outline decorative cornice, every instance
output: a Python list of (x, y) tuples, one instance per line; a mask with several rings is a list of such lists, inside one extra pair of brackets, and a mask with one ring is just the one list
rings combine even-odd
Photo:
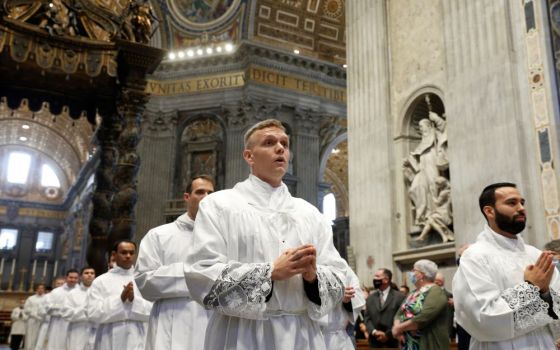
[(346, 70), (340, 66), (330, 63), (311, 58), (296, 55), (292, 53), (288, 53), (266, 45), (246, 41), (241, 43), (236, 52), (231, 55), (216, 56), (189, 60), (177, 61), (163, 61), (154, 74), (157, 78), (166, 78), (196, 75), (221, 73), (237, 69), (242, 69), (247, 67), (251, 64), (257, 64), (261, 66), (280, 70), (284, 72), (296, 74), (315, 79), (334, 85), (346, 87)]

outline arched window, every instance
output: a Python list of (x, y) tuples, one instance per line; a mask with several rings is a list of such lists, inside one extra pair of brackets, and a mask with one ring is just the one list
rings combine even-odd
[(0, 231), (0, 250), (9, 250), (13, 249), (16, 244), (17, 241), (18, 231), (17, 229), (12, 229), (2, 228)]
[(22, 184), (26, 184), (28, 177), (31, 161), (31, 157), (29, 154), (20, 152), (13, 152), (9, 154), (8, 166), (7, 181), (11, 183)]
[(60, 188), (60, 181), (57, 176), (55, 172), (49, 165), (45, 164), (42, 165), (41, 178), (41, 185), (44, 187), (53, 187)]
[(328, 193), (330, 194), (325, 195), (323, 201), (323, 214), (331, 223), (335, 220), (337, 215), (336, 206), (336, 201), (335, 197), (333, 193)]
[(35, 249), (38, 252), (46, 252), (51, 250), (53, 245), (54, 234), (51, 232), (45, 232), (41, 231), (38, 233), (38, 237), (36, 242)]

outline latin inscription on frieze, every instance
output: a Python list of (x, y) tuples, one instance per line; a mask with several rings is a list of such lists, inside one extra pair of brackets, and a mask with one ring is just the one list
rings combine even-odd
[(200, 93), (223, 89), (238, 88), (244, 86), (248, 81), (272, 86), (326, 99), (340, 103), (346, 103), (346, 90), (343, 88), (330, 86), (319, 82), (301, 78), (301, 77), (284, 74), (277, 71), (252, 65), (246, 72), (238, 72), (220, 75), (190, 78), (178, 81), (160, 81), (150, 80), (147, 85), (146, 92), (156, 96), (188, 94), (193, 93)]

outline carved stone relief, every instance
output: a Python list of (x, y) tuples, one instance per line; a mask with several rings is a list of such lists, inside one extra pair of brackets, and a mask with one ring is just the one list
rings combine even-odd
[(403, 161), (402, 167), (411, 207), (411, 211), (414, 227), (412, 231), (420, 231), (420, 235), (415, 238), (416, 241), (423, 241), (427, 239), (430, 232), (436, 232), (441, 238), (442, 242), (453, 241), (454, 237), (452, 229), (452, 217), (449, 176), (449, 163), (447, 155), (447, 120), (444, 113), (439, 114), (433, 111), (431, 99), (438, 98), (434, 95), (425, 95), (423, 99), (411, 108), (417, 109), (410, 114), (417, 116), (422, 114), (417, 111), (422, 109), (427, 112), (424, 117), (419, 120), (412, 118), (410, 127), (419, 132), (420, 141)]
[(181, 163), (177, 181), (180, 186), (177, 192), (184, 191), (189, 179), (195, 176), (203, 174), (209, 175), (216, 179), (217, 184), (221, 183), (221, 179), (223, 171), (222, 159), (223, 155), (224, 132), (220, 124), (210, 117), (204, 117), (195, 120), (187, 124), (181, 136), (180, 147), (180, 151)]

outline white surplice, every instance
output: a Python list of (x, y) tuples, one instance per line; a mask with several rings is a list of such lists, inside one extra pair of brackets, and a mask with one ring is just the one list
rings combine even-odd
[(348, 323), (354, 324), (366, 302), (361, 289), (359, 279), (349, 266), (347, 267), (346, 274), (346, 287), (354, 287), (355, 295), (351, 300), (352, 312), (348, 312), (341, 302), (325, 316), (322, 317), (319, 321), (325, 340), (327, 350), (353, 350), (356, 348), (346, 330)]
[[(480, 233), (475, 244), (471, 245), (461, 257), (459, 268), (453, 280), (453, 291), (456, 321), (472, 335), (470, 350), (500, 350), (541, 349), (546, 350), (555, 349), (554, 342), (548, 325), (554, 321), (548, 314), (548, 304), (540, 298), (538, 288), (524, 281), (524, 271), (527, 266), (536, 263), (541, 251), (530, 245), (526, 245), (520, 236), (516, 239), (510, 239), (496, 233), (486, 225), (484, 231)], [(560, 280), (558, 272), (555, 270), (550, 286), (553, 310), (560, 317)]]
[(41, 325), (42, 321), (42, 317), (40, 315), (40, 309), (46, 295), (40, 295), (35, 294), (26, 299), (24, 306), (24, 312), (27, 317), (26, 331), (25, 342), (25, 350), (34, 350)]
[(26, 333), (26, 323), (27, 317), (24, 311), (21, 307), (17, 306), (19, 307), (14, 308), (11, 313), (11, 322), (12, 320), (10, 331), (10, 335), (25, 335)]
[(169, 350), (202, 349), (204, 344), (204, 336), (210, 313), (195, 301), (191, 297), (185, 281), (184, 270), (185, 256), (192, 254), (193, 244), (193, 229), (194, 221), (186, 214), (182, 214), (175, 222), (157, 227), (149, 231), (141, 241), (138, 257), (135, 268), (135, 281), (144, 298), (154, 302), (149, 322), (146, 344), (146, 350)]
[(126, 270), (116, 265), (106, 273), (96, 278), (88, 290), (87, 301), (87, 314), (90, 320), (98, 325), (94, 346), (94, 350), (144, 350), (147, 322), (151, 311), (152, 303), (142, 297), (135, 283), (134, 283), (134, 298), (132, 302), (121, 300), (121, 294), (124, 287), (130, 282), (134, 282), (134, 268)]
[[(209, 322), (206, 333), (205, 349), (278, 349), (325, 349), (325, 343), (317, 321), (342, 300), (344, 288), (343, 283), (346, 264), (334, 247), (330, 224), (317, 209), (305, 201), (291, 196), (285, 183), (275, 189), (251, 174), (249, 179), (237, 184), (233, 189), (213, 193), (200, 202), (194, 230), (194, 254), (190, 255), (185, 266), (185, 277), (192, 297), (207, 307), (215, 310)], [(287, 280), (271, 282), (272, 262), (287, 249), (299, 247), (304, 244), (313, 244), (317, 250), (317, 280), (321, 305), (316, 304), (309, 300), (304, 290), (302, 275), (297, 275)], [(265, 301), (272, 289), (271, 299)]]
[(35, 349), (56, 350), (65, 349), (67, 332), (68, 326), (68, 322), (62, 318), (62, 312), (64, 304), (68, 294), (74, 287), (69, 287), (66, 283), (61, 286), (54, 289), (49, 293), (46, 296), (39, 310), (39, 315), (43, 318), (44, 322), (42, 326), (42, 331), (39, 332)]
[(90, 321), (86, 313), (88, 287), (80, 284), (69, 293), (65, 302), (62, 313), (62, 317), (69, 323), (66, 342), (66, 350), (89, 350), (93, 349), (93, 342), (95, 338), (96, 325)]

